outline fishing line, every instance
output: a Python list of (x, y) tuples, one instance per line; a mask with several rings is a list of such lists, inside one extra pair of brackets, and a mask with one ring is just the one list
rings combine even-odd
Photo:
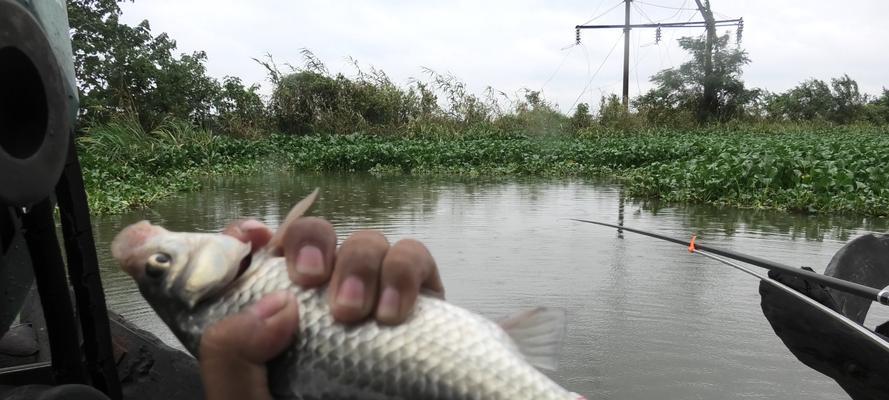
[(883, 305), (889, 306), (889, 289), (880, 290), (856, 283), (779, 263), (754, 256), (709, 246), (694, 244), (694, 238), (690, 241), (674, 238), (664, 235), (618, 225), (595, 221), (571, 218), (571, 220), (615, 228), (687, 246), (691, 249), (702, 250), (745, 263), (772, 270), (776, 270), (803, 279), (807, 279), (835, 289), (877, 302)]
[(780, 282), (762, 274), (756, 272), (722, 257), (695, 248), (690, 245), (689, 250), (693, 253), (699, 254), (739, 270), (755, 277), (777, 288), (782, 291), (795, 297), (822, 311), (837, 321), (863, 334), (874, 343), (885, 350), (889, 350), (889, 343), (874, 332), (860, 324), (853, 321), (844, 315), (797, 291)]

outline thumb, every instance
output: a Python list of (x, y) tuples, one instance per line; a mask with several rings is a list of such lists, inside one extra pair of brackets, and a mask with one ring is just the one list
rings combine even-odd
[(213, 400), (242, 399), (271, 399), (265, 363), (280, 353), (291, 343), (299, 322), (297, 301), (291, 293), (282, 291), (265, 296), (246, 310), (222, 320), (207, 329), (202, 337), (199, 352), (199, 359), (206, 398)]
[(298, 304), (291, 292), (279, 291), (266, 296), (240, 313), (222, 320), (208, 328), (203, 335), (199, 352), (201, 359), (210, 358), (219, 358), (236, 359), (262, 365), (283, 351), (285, 347), (291, 343), (299, 323)]

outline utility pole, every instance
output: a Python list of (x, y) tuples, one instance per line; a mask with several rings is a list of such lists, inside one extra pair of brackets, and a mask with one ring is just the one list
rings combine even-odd
[(608, 29), (621, 28), (624, 32), (623, 96), (622, 101), (624, 109), (628, 109), (629, 99), (629, 63), (630, 31), (634, 28), (657, 28), (657, 41), (661, 40), (660, 32), (662, 28), (698, 28), (703, 27), (707, 29), (707, 57), (705, 62), (706, 76), (705, 82), (710, 82), (705, 87), (704, 103), (701, 110), (716, 110), (717, 105), (715, 91), (713, 84), (712, 47), (716, 37), (715, 28), (723, 26), (738, 26), (738, 41), (740, 41), (740, 31), (743, 26), (743, 18), (720, 20), (715, 20), (711, 11), (709, 0), (704, 3), (699, 0), (695, 0), (701, 13), (704, 17), (705, 21), (697, 21), (665, 23), (630, 24), (630, 10), (632, 0), (625, 0), (625, 21), (622, 25), (576, 25), (576, 43), (580, 45), (580, 29)]
[(625, 110), (628, 110), (629, 98), (629, 60), (630, 38), (630, 32), (631, 28), (630, 23), (630, 12), (631, 0), (625, 0), (625, 13), (624, 36), (624, 55), (623, 76), (623, 80), (622, 103)]

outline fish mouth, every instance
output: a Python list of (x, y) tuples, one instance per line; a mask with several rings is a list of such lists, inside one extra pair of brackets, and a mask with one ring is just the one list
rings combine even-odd
[(245, 255), (238, 264), (238, 268), (235, 274), (228, 283), (223, 286), (217, 293), (217, 296), (226, 294), (232, 291), (239, 281), (249, 270), (253, 260), (253, 253), (251, 252)]
[(185, 242), (191, 250), (183, 253), (187, 254), (176, 273), (169, 277), (166, 290), (170, 296), (180, 299), (192, 310), (197, 304), (215, 298), (219, 295), (230, 291), (232, 284), (239, 280), (243, 280), (242, 276), (249, 275), (250, 265), (253, 261), (250, 244), (244, 243), (237, 239), (229, 236), (206, 234), (190, 238), (191, 242)]
[(252, 262), (253, 253), (249, 253), (239, 262), (238, 270), (232, 281), (233, 282), (237, 281), (249, 268)]

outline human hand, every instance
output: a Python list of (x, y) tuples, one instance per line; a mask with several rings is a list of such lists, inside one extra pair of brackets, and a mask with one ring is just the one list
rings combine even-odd
[[(413, 309), (420, 291), (444, 298), (444, 291), (434, 259), (422, 243), (407, 238), (391, 245), (379, 231), (359, 231), (354, 233), (337, 249), (337, 239), (333, 226), (322, 218), (304, 217), (287, 226), (278, 250), (285, 257), (289, 275), (293, 282), (304, 287), (315, 287), (327, 284), (331, 311), (335, 320), (345, 323), (355, 323), (372, 316), (381, 324), (396, 324), (404, 321)], [(291, 343), (299, 322), (297, 301), (290, 293), (278, 292), (266, 296), (243, 312), (220, 321), (205, 331), (200, 346), (201, 373), (208, 399), (270, 399), (265, 363), (280, 353)], [(267, 245), (274, 235), (267, 226), (255, 220), (241, 220), (231, 224), (222, 232), (251, 244), (254, 251)]]

